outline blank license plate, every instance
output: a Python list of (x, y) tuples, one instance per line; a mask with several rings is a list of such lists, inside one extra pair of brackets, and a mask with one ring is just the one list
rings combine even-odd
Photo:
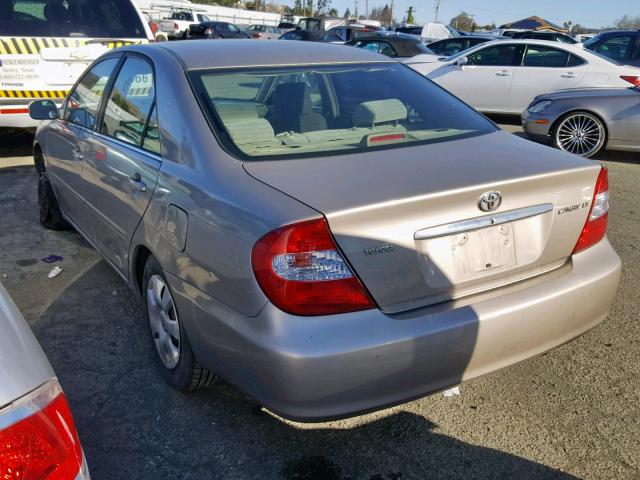
[(513, 228), (509, 223), (497, 226), (455, 235), (450, 238), (456, 276), (459, 280), (463, 278), (469, 279), (495, 273), (513, 268), (516, 264)]

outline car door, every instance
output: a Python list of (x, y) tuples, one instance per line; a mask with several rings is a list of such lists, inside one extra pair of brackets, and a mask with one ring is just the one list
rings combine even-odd
[(128, 273), (128, 250), (132, 236), (148, 205), (155, 187), (161, 162), (161, 151), (157, 115), (155, 107), (155, 74), (150, 60), (128, 53), (105, 99), (98, 130), (88, 141), (83, 175), (88, 187), (87, 205), (94, 232), (92, 241), (108, 260), (126, 277)]
[(427, 76), (478, 110), (489, 112), (504, 112), (509, 110), (511, 85), (515, 67), (519, 63), (521, 48), (519, 44), (501, 42), (473, 52), (467, 55), (467, 65), (458, 65), (452, 62), (431, 72)]
[(515, 70), (511, 88), (511, 101), (510, 110), (514, 113), (521, 113), (531, 102), (538, 95), (575, 87), (581, 82), (588, 70), (588, 63), (583, 59), (560, 47), (553, 47), (535, 44), (531, 44), (526, 46), (521, 66)]
[(87, 140), (94, 127), (104, 91), (120, 58), (119, 55), (110, 57), (97, 63), (83, 75), (66, 99), (61, 119), (53, 123), (46, 140), (47, 171), (57, 195), (61, 208), (77, 229), (87, 236), (91, 235), (90, 224), (85, 203), (86, 189), (85, 181), (82, 177)]

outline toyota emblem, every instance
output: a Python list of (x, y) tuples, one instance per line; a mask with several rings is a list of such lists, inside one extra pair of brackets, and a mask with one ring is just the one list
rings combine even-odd
[(483, 194), (478, 201), (478, 205), (479, 209), (485, 212), (495, 211), (502, 203), (502, 196), (500, 192), (496, 191), (492, 191)]

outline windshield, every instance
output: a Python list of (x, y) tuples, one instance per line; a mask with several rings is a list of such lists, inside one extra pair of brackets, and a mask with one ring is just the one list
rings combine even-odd
[(393, 63), (329, 66), (315, 66), (223, 71), (193, 71), (189, 75), (200, 102), (222, 144), (232, 153), (243, 159), (270, 159), (348, 153), (384, 148), (396, 148), (418, 144), (452, 140), (492, 132), (496, 128), (483, 117), (442, 89), (404, 65)]
[(0, 0), (0, 36), (62, 37), (125, 38), (146, 38), (146, 33), (140, 17), (129, 0)]

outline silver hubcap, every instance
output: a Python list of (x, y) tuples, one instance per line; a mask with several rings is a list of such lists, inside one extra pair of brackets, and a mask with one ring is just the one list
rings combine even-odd
[(568, 117), (561, 123), (557, 131), (557, 144), (559, 148), (568, 152), (583, 156), (588, 157), (594, 154), (601, 148), (604, 141), (604, 129), (600, 121), (588, 114), (576, 114)]
[(179, 322), (174, 302), (168, 287), (160, 275), (154, 275), (149, 280), (147, 292), (147, 299), (148, 311), (151, 333), (158, 353), (165, 367), (169, 369), (175, 368), (179, 361), (180, 357), (180, 333)]

